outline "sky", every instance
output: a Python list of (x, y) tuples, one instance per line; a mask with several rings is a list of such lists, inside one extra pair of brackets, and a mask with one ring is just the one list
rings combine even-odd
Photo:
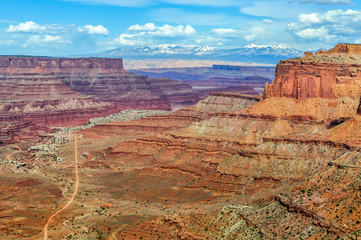
[(242, 0), (0, 0), (0, 55), (21, 55), (64, 56), (97, 53), (116, 48), (128, 46), (156, 45), (163, 44), (210, 46), (220, 48), (240, 48), (251, 44), (262, 45), (278, 44), (283, 43), (300, 50), (313, 50), (323, 48), (328, 49), (340, 42), (353, 43), (361, 43), (361, 1), (357, 0), (256, 0), (252, 1)]

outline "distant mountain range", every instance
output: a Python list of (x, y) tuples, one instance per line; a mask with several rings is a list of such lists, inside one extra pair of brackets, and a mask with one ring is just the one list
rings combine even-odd
[(284, 59), (293, 58), (303, 56), (303, 51), (292, 48), (286, 44), (268, 45), (259, 45), (251, 44), (242, 48), (228, 49), (223, 49), (207, 46), (197, 46), (193, 45), (187, 46), (182, 46), (170, 44), (161, 44), (163, 45), (125, 47), (114, 49), (98, 54), (91, 54), (87, 56), (100, 57), (120, 57), (131, 60), (136, 59), (191, 59), (214, 60), (246, 62), (270, 63), (275, 64)]

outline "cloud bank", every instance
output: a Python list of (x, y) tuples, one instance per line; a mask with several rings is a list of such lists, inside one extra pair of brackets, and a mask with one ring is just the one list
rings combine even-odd
[(128, 45), (154, 44), (159, 44), (166, 38), (171, 38), (176, 41), (194, 36), (197, 34), (196, 30), (190, 25), (185, 25), (187, 26), (181, 25), (173, 26), (166, 24), (162, 26), (157, 26), (153, 23), (149, 23), (142, 25), (138, 25), (138, 24), (130, 26), (126, 32), (121, 34), (116, 38), (114, 42), (115, 44)]
[(361, 12), (356, 10), (343, 10), (339, 9), (337, 10), (331, 10), (324, 13), (316, 13), (300, 14), (298, 17), (298, 22), (288, 24), (287, 30), (293, 34), (298, 38), (302, 40), (314, 40), (330, 42), (353, 42), (361, 36)]

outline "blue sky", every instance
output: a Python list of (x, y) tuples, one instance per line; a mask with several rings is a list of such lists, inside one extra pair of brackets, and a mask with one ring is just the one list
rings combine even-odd
[(361, 43), (361, 3), (357, 0), (257, 0), (253, 1), (237, 0), (0, 0), (0, 55), (36, 55), (59, 56), (94, 53), (125, 46), (169, 44), (211, 46), (222, 48), (242, 47), (251, 44), (264, 45), (284, 43), (292, 47), (302, 50), (329, 48), (340, 42)]

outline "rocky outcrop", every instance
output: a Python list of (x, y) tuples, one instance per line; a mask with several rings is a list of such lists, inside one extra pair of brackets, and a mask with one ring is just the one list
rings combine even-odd
[(352, 99), (359, 99), (360, 97), (361, 71), (359, 66), (336, 63), (319, 63), (315, 62), (298, 60), (287, 60), (281, 62), (276, 69), (276, 76), (272, 84), (266, 86), (264, 94), (264, 98), (277, 97), (287, 97), (301, 100), (311, 98), (337, 98), (346, 96)]
[(358, 44), (351, 44), (341, 43), (337, 45), (332, 49), (327, 52), (332, 53), (337, 53), (335, 54), (343, 53), (349, 55), (361, 55), (361, 46)]
[(361, 61), (356, 61), (361, 58), (361, 45), (340, 44), (330, 50), (317, 52), (313, 55), (307, 55), (302, 58), (282, 61), (277, 65), (275, 78), (272, 84), (266, 86), (264, 94), (264, 98), (277, 97), (285, 97), (294, 98), (300, 100), (310, 98), (331, 98), (348, 97), (352, 99), (360, 100), (361, 69), (360, 71)]
[(306, 53), (305, 57), (281, 61), (277, 66), (275, 79), (270, 85), (266, 84), (264, 94), (264, 101), (255, 108), (250, 110), (249, 113), (254, 114), (272, 114), (278, 116), (302, 116), (307, 115), (311, 116), (318, 121), (326, 121), (331, 122), (340, 119), (348, 119), (357, 113), (360, 104), (361, 94), (361, 57), (360, 53), (361, 45), (340, 44), (328, 51), (319, 51), (314, 54)]

